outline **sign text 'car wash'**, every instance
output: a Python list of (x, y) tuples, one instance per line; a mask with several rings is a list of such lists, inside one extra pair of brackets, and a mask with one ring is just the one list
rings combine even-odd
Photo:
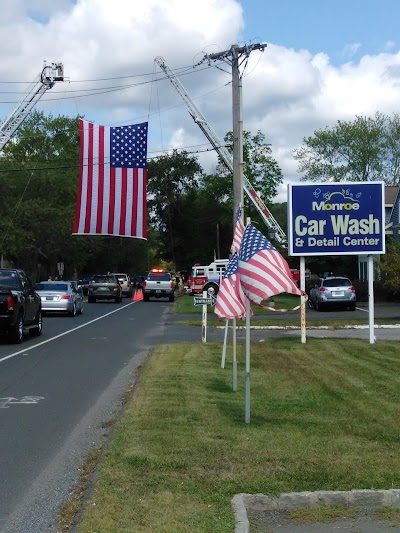
[(289, 255), (294, 256), (364, 254), (385, 254), (385, 227), (384, 184), (380, 182), (306, 184), (288, 184)]

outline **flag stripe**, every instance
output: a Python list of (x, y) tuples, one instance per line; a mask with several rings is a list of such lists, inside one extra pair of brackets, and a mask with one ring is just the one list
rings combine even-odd
[(99, 130), (99, 147), (98, 182), (98, 201), (97, 206), (96, 233), (102, 233), (103, 203), (104, 205), (104, 159), (105, 155), (104, 148), (104, 127), (100, 125)]
[(73, 228), (73, 233), (79, 233), (79, 223), (81, 210), (82, 200), (82, 185), (84, 177), (83, 176), (84, 170), (85, 168), (83, 162), (83, 156), (84, 152), (83, 148), (84, 136), (83, 131), (84, 133), (82, 121), (81, 120), (79, 124), (80, 130), (80, 144), (79, 167), (79, 174), (78, 191), (78, 195), (75, 213), (75, 216)]
[(251, 225), (247, 225), (242, 240), (239, 254), (238, 269), (241, 285), (246, 296), (253, 302), (259, 304), (265, 299), (269, 298), (274, 295), (284, 292), (301, 296), (303, 293), (297, 286), (293, 279), (288, 265), (285, 259), (259, 231)]

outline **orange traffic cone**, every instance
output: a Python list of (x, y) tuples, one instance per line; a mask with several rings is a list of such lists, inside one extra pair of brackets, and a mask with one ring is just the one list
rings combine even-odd
[(139, 301), (143, 299), (143, 294), (141, 289), (136, 289), (132, 299), (132, 301)]

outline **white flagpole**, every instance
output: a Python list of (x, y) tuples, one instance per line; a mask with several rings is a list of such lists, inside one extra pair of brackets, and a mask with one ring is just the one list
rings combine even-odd
[(225, 369), (226, 351), (227, 343), (228, 325), (229, 321), (227, 318), (225, 322), (224, 342), (223, 346), (221, 364), (221, 368)]
[(246, 298), (246, 364), (245, 387), (245, 422), (250, 424), (250, 301)]
[(236, 341), (236, 318), (233, 318), (233, 353), (232, 374), (232, 387), (233, 391), (237, 391), (237, 362)]
[[(300, 316), (301, 338), (301, 343), (306, 343), (306, 300), (304, 296), (301, 296)], [(305, 257), (301, 255), (300, 260), (300, 289), (305, 291)]]

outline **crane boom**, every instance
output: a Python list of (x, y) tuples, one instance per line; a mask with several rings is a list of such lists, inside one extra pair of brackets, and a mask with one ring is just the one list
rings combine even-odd
[(45, 65), (42, 70), (35, 79), (27, 93), (23, 99), (14, 109), (11, 113), (0, 125), (0, 153), (5, 145), (11, 138), (14, 133), (18, 129), (45, 92), (54, 86), (55, 82), (64, 80), (62, 63), (52, 63), (49, 65)]
[[(206, 137), (223, 161), (230, 172), (233, 172), (233, 157), (213, 130), (202, 113), (196, 106), (181, 83), (170, 68), (166, 64), (162, 57), (156, 57), (155, 60), (160, 67), (170, 80), (172, 84), (189, 108), (189, 112), (195, 122), (200, 128)], [(274, 238), (281, 244), (287, 244), (287, 236), (271, 213), (246, 176), (243, 176), (243, 188), (245, 193), (261, 215), (264, 221), (270, 230), (274, 231)]]

